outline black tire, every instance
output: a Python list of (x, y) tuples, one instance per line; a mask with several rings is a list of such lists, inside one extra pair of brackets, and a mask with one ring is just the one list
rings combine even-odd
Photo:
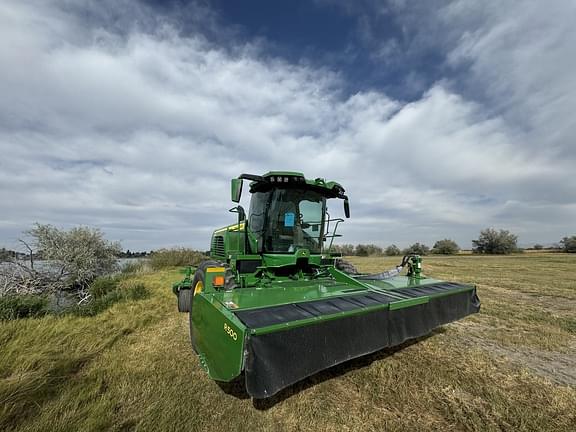
[(351, 263), (343, 259), (337, 259), (335, 263), (335, 267), (339, 270), (343, 271), (344, 273), (356, 275), (359, 274), (359, 273), (355, 266)]
[(178, 293), (178, 311), (181, 312), (189, 312), (190, 310), (191, 296), (191, 289), (181, 288)]

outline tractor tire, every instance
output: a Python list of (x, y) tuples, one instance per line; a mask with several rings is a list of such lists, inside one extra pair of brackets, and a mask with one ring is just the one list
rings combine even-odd
[(359, 274), (359, 273), (355, 266), (351, 263), (343, 259), (337, 259), (335, 262), (335, 267), (339, 270), (343, 272), (348, 274), (355, 275)]
[(178, 311), (181, 312), (188, 312), (190, 311), (191, 299), (191, 289), (189, 289), (181, 288), (178, 293)]
[(213, 260), (208, 260), (201, 263), (198, 267), (194, 275), (194, 276), (190, 292), (189, 311), (189, 322), (190, 338), (193, 350), (198, 353), (197, 347), (196, 340), (194, 333), (192, 317), (194, 301), (194, 297), (202, 290), (205, 284), (205, 270), (209, 267), (220, 267), (223, 265), (221, 263)]

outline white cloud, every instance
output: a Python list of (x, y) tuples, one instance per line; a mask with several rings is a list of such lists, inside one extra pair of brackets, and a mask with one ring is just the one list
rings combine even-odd
[[(508, 219), (509, 201), (521, 201), (524, 209), (545, 204), (550, 211), (565, 205), (569, 187), (561, 182), (571, 167), (557, 156), (566, 150), (565, 137), (553, 135), (554, 152), (542, 151), (524, 142), (529, 133), (512, 122), (512, 110), (489, 116), (485, 106), (456, 93), (451, 82), (437, 82), (419, 100), (407, 105), (375, 90), (346, 97), (341, 91), (343, 78), (328, 70), (293, 64), (260, 55), (257, 44), (217, 46), (198, 33), (180, 34), (171, 22), (149, 19), (155, 25), (137, 26), (124, 14), (132, 2), (122, 2), (118, 10), (123, 32), (104, 24), (106, 15), (96, 3), (89, 3), (91, 14), (80, 14), (66, 2), (36, 3), (30, 6), (8, 1), (0, 7), (0, 81), (0, 203), (0, 237), (10, 240), (36, 220), (67, 226), (80, 223), (98, 226), (133, 249), (182, 244), (207, 249), (210, 229), (231, 221), (228, 180), (242, 172), (262, 173), (271, 169), (288, 169), (341, 181), (351, 195), (354, 217), (344, 230), (349, 242), (405, 243), (453, 236), (464, 245), (481, 228), (498, 222), (518, 231), (543, 219), (542, 212), (525, 211), (525, 218)], [(486, 18), (475, 34), (451, 49), (452, 62), (470, 61), (479, 81), (492, 62), (505, 68), (498, 36), (499, 16)], [(550, 63), (523, 84), (507, 69), (487, 81), (519, 101), (539, 82), (558, 72)], [(539, 94), (525, 108), (535, 135), (543, 137), (552, 118), (563, 122), (567, 105), (545, 105), (546, 109), (559, 108), (558, 115), (530, 112), (531, 106), (551, 99)], [(563, 236), (571, 221), (560, 217), (557, 231), (546, 231), (546, 235)], [(460, 17), (468, 12), (455, 6), (439, 18)], [(551, 86), (553, 95), (569, 84), (568, 77)], [(526, 232), (528, 241), (545, 241), (536, 234)], [(139, 23), (151, 12), (139, 6)], [(554, 46), (543, 44), (541, 50), (554, 50)], [(528, 24), (518, 24), (517, 32)]]

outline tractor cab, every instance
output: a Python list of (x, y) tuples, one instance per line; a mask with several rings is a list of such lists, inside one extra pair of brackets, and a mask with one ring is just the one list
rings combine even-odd
[[(239, 203), (243, 179), (252, 180), (250, 187), (251, 199), (249, 212), (245, 224), (247, 253), (266, 254), (293, 254), (300, 250), (307, 250), (311, 254), (322, 254), (328, 234), (327, 230), (331, 221), (327, 219), (326, 200), (330, 198), (339, 198), (344, 200), (345, 213), (349, 218), (349, 209), (348, 200), (341, 185), (321, 179), (306, 180), (303, 174), (291, 172), (270, 172), (262, 176), (243, 174), (237, 179), (232, 179), (232, 200)], [(234, 209), (239, 213), (239, 218), (245, 218), (245, 211), (239, 206)]]

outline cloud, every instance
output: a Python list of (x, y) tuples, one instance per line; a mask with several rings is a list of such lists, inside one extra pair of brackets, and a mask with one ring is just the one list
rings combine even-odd
[[(570, 228), (569, 210), (576, 200), (574, 189), (564, 180), (572, 170), (566, 155), (573, 155), (567, 127), (559, 127), (567, 118), (564, 111), (574, 100), (569, 94), (566, 101), (539, 93), (523, 105), (533, 87), (556, 74), (563, 77), (549, 89), (554, 96), (572, 82), (549, 63), (530, 78), (514, 76), (523, 69), (508, 70), (501, 56), (516, 45), (501, 46), (498, 28), (510, 28), (496, 14), (476, 23), (472, 35), (455, 41), (445, 40), (446, 59), (453, 64), (465, 62), (488, 96), (479, 100), (452, 79), (437, 81), (417, 100), (408, 103), (394, 99), (377, 89), (346, 95), (344, 77), (334, 70), (265, 56), (256, 42), (210, 39), (220, 23), (210, 10), (191, 4), (186, 32), (175, 16), (157, 16), (151, 8), (136, 2), (88, 2), (82, 7), (66, 1), (27, 3), (9, 1), (0, 6), (0, 39), (10, 42), (0, 45), (0, 146), (0, 203), (0, 237), (11, 241), (35, 221), (65, 226), (84, 224), (102, 227), (109, 237), (123, 240), (126, 247), (144, 249), (179, 244), (207, 249), (211, 230), (234, 219), (228, 213), (229, 179), (243, 172), (262, 173), (272, 169), (288, 169), (342, 181), (352, 199), (353, 219), (343, 228), (348, 242), (405, 243), (453, 237), (464, 245), (483, 227), (494, 224), (526, 232), (526, 241), (556, 241)], [(470, 10), (463, 3), (440, 10), (434, 19), (461, 23), (462, 36)], [(537, 208), (559, 213), (556, 230), (545, 230), (546, 239), (527, 229), (545, 221), (545, 211), (530, 211)], [(527, 12), (510, 16), (521, 21), (511, 32), (522, 32), (535, 16)], [(535, 52), (566, 48), (549, 42), (537, 46)], [(502, 68), (496, 76), (486, 75), (491, 66)], [(545, 140), (554, 123), (560, 132)], [(540, 102), (547, 114), (530, 109)], [(503, 94), (516, 102), (503, 105)], [(548, 150), (538, 146), (538, 139), (551, 146)], [(342, 213), (339, 202), (333, 214)], [(520, 116), (529, 128), (514, 119)]]

